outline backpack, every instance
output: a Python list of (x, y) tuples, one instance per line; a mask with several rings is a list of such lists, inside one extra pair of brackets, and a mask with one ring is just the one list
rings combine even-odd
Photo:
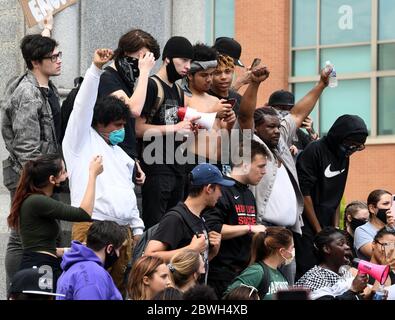
[(74, 87), (69, 93), (66, 98), (63, 102), (61, 108), (61, 130), (60, 143), (62, 142), (64, 137), (68, 122), (68, 121), (73, 110), (74, 102), (79, 90), (84, 78), (82, 77), (78, 77), (74, 79)]
[[(131, 270), (133, 264), (136, 260), (144, 255), (144, 252), (148, 243), (152, 238), (158, 228), (159, 224), (160, 223), (157, 223), (149, 228), (145, 231), (143, 233), (139, 241), (133, 250), (132, 257), (127, 264), (124, 276), (124, 283), (126, 284), (128, 280), (128, 276)], [(174, 212), (178, 214), (189, 228), (192, 232), (193, 234), (197, 233), (194, 230), (188, 222), (183, 213), (176, 208), (178, 207), (174, 207), (168, 212)]]
[[(143, 256), (144, 254), (145, 249), (148, 243), (149, 242), (156, 231), (158, 229), (159, 223), (158, 223), (153, 226), (152, 226), (143, 233), (139, 241), (136, 245), (133, 251), (132, 260), (134, 261)], [(184, 216), (184, 214), (175, 207), (168, 212), (174, 212), (181, 217), (183, 221), (194, 234), (195, 234), (195, 232)]]
[[(154, 104), (149, 114), (146, 118), (146, 123), (148, 124), (152, 123), (152, 121), (155, 115), (164, 101), (164, 91), (163, 86), (161, 82), (158, 77), (154, 75), (154, 76), (149, 77), (155, 82), (157, 89), (157, 96)], [(176, 83), (173, 83), (175, 84), (178, 91), (179, 96), (183, 103), (183, 91), (181, 87), (181, 86)]]
[[(258, 289), (258, 293), (262, 300), (268, 292), (269, 290), (270, 283), (269, 270), (268, 266), (264, 263), (262, 262), (258, 262), (261, 267), (262, 267), (264, 274), (263, 273), (263, 278), (260, 283), (257, 289)], [(285, 278), (286, 278), (283, 274), (279, 269), (277, 269), (284, 277)]]

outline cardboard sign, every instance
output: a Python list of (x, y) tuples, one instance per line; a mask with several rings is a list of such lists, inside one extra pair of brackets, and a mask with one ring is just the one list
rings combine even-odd
[(53, 15), (74, 4), (78, 1), (76, 0), (19, 0), (29, 27), (30, 28), (42, 21), (49, 11), (53, 10)]

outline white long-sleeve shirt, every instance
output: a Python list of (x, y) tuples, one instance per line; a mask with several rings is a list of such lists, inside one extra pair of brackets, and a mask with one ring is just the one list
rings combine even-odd
[(93, 63), (87, 71), (83, 82), (76, 97), (73, 109), (69, 119), (62, 145), (70, 182), (71, 200), (71, 205), (79, 206), (84, 195), (88, 183), (90, 162), (94, 156), (99, 155), (103, 157), (104, 172), (98, 176), (96, 184), (96, 193), (92, 219), (99, 220), (110, 220), (122, 225), (130, 225), (134, 235), (143, 234), (144, 224), (139, 215), (132, 177), (135, 163), (120, 147), (109, 145), (91, 126), (101, 72)]

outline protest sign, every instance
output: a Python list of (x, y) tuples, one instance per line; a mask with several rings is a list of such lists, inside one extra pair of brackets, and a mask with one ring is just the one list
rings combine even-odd
[(53, 13), (53, 15), (76, 3), (78, 0), (19, 0), (23, 10), (29, 28), (34, 26), (44, 19), (44, 18), (51, 10)]

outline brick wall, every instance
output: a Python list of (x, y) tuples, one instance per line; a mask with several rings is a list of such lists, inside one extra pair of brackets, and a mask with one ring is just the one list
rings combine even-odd
[[(245, 65), (249, 65), (255, 57), (260, 57), (265, 64), (270, 68), (271, 73), (270, 77), (260, 88), (258, 100), (258, 105), (262, 105), (267, 101), (270, 94), (275, 90), (288, 88), (289, 60), (290, 5), (288, 0), (264, 0), (260, 1), (248, 0), (235, 0), (235, 39), (241, 43), (243, 48), (241, 60)], [(378, 188), (383, 188), (395, 194), (395, 145), (377, 145), (369, 146), (362, 152), (352, 155), (349, 175), (345, 193), (346, 201), (359, 200), (366, 201), (369, 192)]]
[(242, 53), (241, 60), (246, 66), (250, 65), (255, 57), (260, 57), (263, 63), (269, 67), (271, 73), (269, 79), (261, 86), (258, 99), (258, 105), (263, 105), (273, 91), (288, 88), (289, 60), (289, 11), (290, 9), (288, 0), (266, 0), (262, 1), (246, 0), (235, 0), (235, 39), (242, 44)]
[(395, 194), (395, 145), (373, 145), (371, 146), (367, 146), (364, 151), (355, 153), (351, 158), (349, 175), (346, 187), (345, 198), (347, 203), (353, 200), (359, 200), (366, 201), (369, 193), (375, 189), (384, 189)]

